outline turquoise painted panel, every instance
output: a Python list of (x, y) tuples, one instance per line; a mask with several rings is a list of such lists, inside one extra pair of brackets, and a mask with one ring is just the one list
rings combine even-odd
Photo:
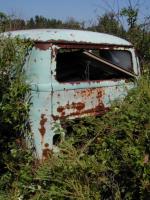
[[(27, 56), (24, 68), (26, 72), (27, 81), (31, 87), (31, 96), (30, 123), (33, 134), (34, 145), (36, 150), (37, 157), (44, 160), (50, 153), (59, 151), (55, 142), (55, 137), (58, 133), (56, 131), (56, 126), (60, 128), (61, 130), (59, 134), (64, 136), (64, 132), (61, 128), (60, 123), (60, 119), (71, 119), (85, 116), (98, 115), (104, 114), (108, 110), (112, 102), (117, 99), (123, 99), (127, 94), (128, 90), (135, 86), (133, 82), (126, 82), (126, 79), (89, 81), (60, 83), (56, 80), (56, 70), (57, 58), (56, 60), (57, 51), (60, 47), (55, 44), (50, 43), (49, 47), (44, 50), (44, 49), (39, 48), (35, 45), (28, 56)], [(131, 44), (124, 40), (110, 35), (90, 32), (66, 30), (35, 30), (33, 31), (21, 31), (13, 33), (13, 35), (19, 34), (21, 37), (28, 38), (35, 40), (46, 41), (51, 40), (58, 41), (56, 40), (83, 42), (90, 44), (90, 42), (97, 44), (103, 44), (107, 41), (109, 45), (113, 44), (118, 45), (129, 45), (128, 50), (131, 52), (134, 72), (138, 77), (140, 74), (140, 70), (134, 48), (131, 48)], [(123, 47), (115, 47), (115, 49), (123, 50)]]
[(33, 85), (36, 84), (50, 84), (51, 80), (51, 68), (50, 70), (51, 62), (51, 49), (43, 50), (33, 47), (32, 51), (29, 54), (26, 60), (25, 66), (24, 67), (26, 71), (26, 74), (28, 82)]
[(61, 42), (65, 41), (68, 42), (85, 43), (102, 44), (115, 45), (119, 45), (132, 46), (132, 44), (126, 40), (123, 39), (109, 34), (104, 33), (100, 33), (89, 31), (77, 30), (57, 29), (35, 29), (31, 30), (23, 30), (15, 31), (4, 33), (5, 36), (11, 35), (11, 37), (15, 37), (17, 36), (23, 39), (30, 39), (36, 41), (44, 41), (42, 42), (51, 41), (55, 42), (61, 41)]

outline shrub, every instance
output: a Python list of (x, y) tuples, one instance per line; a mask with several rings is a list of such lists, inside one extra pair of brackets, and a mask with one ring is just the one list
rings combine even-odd
[(39, 199), (43, 200), (48, 199), (72, 199), (85, 200), (106, 199), (110, 200), (115, 199), (150, 199), (150, 164), (149, 160), (150, 150), (150, 98), (150, 83), (148, 78), (143, 78), (136, 84), (138, 84), (137, 88), (133, 89), (124, 101), (118, 102), (111, 107), (110, 112), (99, 118), (92, 118), (94, 117), (80, 119), (76, 124), (74, 121), (69, 122), (70, 126), (67, 140), (60, 146), (60, 151), (59, 155), (54, 155), (45, 163), (38, 170), (35, 177), (36, 184), (39, 185), (35, 193), (35, 199)]
[(28, 117), (29, 109), (29, 105), (26, 100), (26, 95), (30, 88), (25, 83), (22, 73), (22, 68), (25, 54), (31, 43), (26, 41), (22, 41), (17, 39), (0, 39), (1, 46), (0, 53), (0, 82), (1, 86), (0, 93), (0, 139), (0, 154), (1, 158), (0, 163), (0, 199), (23, 200), (31, 199), (34, 200), (51, 200), (49, 199), (69, 200), (73, 199), (80, 200), (97, 200), (101, 199), (108, 200), (134, 199), (145, 200), (150, 198), (150, 163), (149, 159), (150, 153), (150, 119), (149, 115), (150, 111), (150, 83), (148, 75), (142, 78), (137, 82), (137, 87), (131, 91), (124, 101), (117, 102), (112, 105), (109, 112), (101, 117), (90, 117), (62, 122), (67, 125), (66, 140), (60, 144), (60, 153), (49, 156), (49, 159), (37, 167), (33, 159), (31, 151), (28, 150), (22, 139), (25, 134), (30, 134), (26, 124)]
[[(0, 149), (0, 193), (4, 193), (5, 189), (13, 189), (15, 184), (15, 180), (18, 180), (18, 177), (22, 177), (20, 184), (23, 182), (23, 179), (29, 179), (26, 170), (31, 162), (31, 160), (25, 146), (25, 144), (22, 139), (25, 134), (29, 134), (26, 124), (28, 118), (29, 108), (29, 104), (26, 99), (26, 95), (29, 91), (29, 86), (25, 82), (25, 78), (23, 74), (23, 66), (25, 58), (27, 51), (32, 45), (30, 41), (20, 40), (17, 38), (12, 39), (10, 38), (4, 38), (1, 34), (0, 41), (0, 88)], [(0, 199), (4, 199), (4, 194), (2, 198)], [(21, 168), (23, 164), (23, 170)]]

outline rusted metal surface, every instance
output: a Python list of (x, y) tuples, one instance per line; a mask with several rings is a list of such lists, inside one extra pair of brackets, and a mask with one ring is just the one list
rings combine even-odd
[[(98, 105), (97, 106), (90, 109), (88, 109), (80, 111), (71, 112), (70, 114), (66, 115), (65, 112), (66, 111), (64, 111), (59, 114), (61, 115), (52, 115), (53, 119), (56, 120), (60, 119), (73, 118), (79, 118), (83, 116), (100, 116), (106, 113), (109, 109), (109, 107), (105, 107), (103, 103), (102, 103)], [(65, 108), (63, 109), (65, 110)]]
[(81, 102), (76, 103), (74, 102), (73, 101), (70, 105), (69, 103), (67, 104), (63, 107), (64, 106), (59, 106), (57, 109), (57, 110), (59, 113), (63, 113), (65, 109), (75, 109), (79, 111), (83, 110), (85, 108), (85, 104)]
[(46, 132), (45, 124), (47, 121), (47, 117), (46, 119), (45, 114), (41, 114), (40, 126), (39, 131), (41, 135), (41, 144), (43, 144), (45, 132)]
[(55, 45), (53, 45), (51, 49), (51, 56), (52, 60), (55, 59), (57, 54), (58, 50), (59, 47)]
[(35, 42), (35, 46), (34, 44), (35, 48), (42, 50), (46, 50), (49, 49), (52, 45), (52, 43), (48, 42)]
[[(105, 113), (108, 109), (108, 107), (104, 105), (103, 100), (105, 94), (104, 93), (104, 89), (102, 88), (89, 88), (85, 89), (81, 89), (79, 90), (77, 89), (73, 91), (63, 91), (64, 94), (66, 98), (66, 104), (64, 104), (64, 102), (59, 101), (60, 97), (61, 95), (62, 97), (62, 92), (56, 92), (57, 93), (55, 96), (55, 92), (53, 97), (53, 98), (57, 100), (57, 102), (54, 106), (53, 111), (53, 119), (56, 120), (56, 119), (71, 118), (78, 117), (96, 115), (101, 115)], [(68, 98), (66, 97), (70, 97), (70, 99)], [(56, 106), (56, 110), (55, 108)]]
[(108, 49), (113, 50), (117, 48), (121, 48), (128, 49), (133, 47), (133, 45), (122, 45), (124, 44), (120, 45), (110, 44), (110, 45), (106, 43), (107, 44), (86, 44), (81, 42), (79, 43), (74, 43), (70, 42), (70, 43), (62, 41), (57, 41), (59, 42), (55, 42), (54, 44), (62, 48), (69, 49), (81, 49), (79, 48), (84, 49)]
[(42, 151), (42, 160), (45, 160), (52, 155), (53, 152), (52, 149), (49, 148), (49, 144), (47, 143), (45, 143), (44, 148)]

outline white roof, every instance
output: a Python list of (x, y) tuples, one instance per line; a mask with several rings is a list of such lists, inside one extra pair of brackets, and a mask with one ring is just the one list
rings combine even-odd
[(11, 35), (11, 37), (13, 37), (17, 36), (22, 39), (30, 39), (36, 41), (41, 41), (45, 42), (49, 41), (60, 42), (86, 43), (97, 44), (116, 45), (129, 46), (133, 45), (131, 43), (121, 38), (108, 34), (95, 32), (89, 31), (78, 30), (58, 29), (34, 29), (30, 30), (24, 30), (5, 32), (4, 35), (6, 36)]

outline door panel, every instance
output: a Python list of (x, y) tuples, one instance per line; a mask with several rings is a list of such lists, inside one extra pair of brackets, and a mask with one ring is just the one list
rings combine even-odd
[[(83, 89), (79, 89), (77, 88), (75, 89), (53, 90), (52, 101), (52, 114), (54, 119), (71, 118), (76, 118), (84, 116), (102, 115), (103, 114), (107, 111), (109, 107), (111, 102), (116, 99), (119, 99), (123, 97), (127, 94), (127, 83), (126, 85), (122, 84), (120, 85), (118, 80), (118, 85), (101, 87), (99, 86), (92, 88), (88, 87)], [(109, 85), (107, 80), (106, 85)], [(104, 86), (104, 81), (103, 84)]]

